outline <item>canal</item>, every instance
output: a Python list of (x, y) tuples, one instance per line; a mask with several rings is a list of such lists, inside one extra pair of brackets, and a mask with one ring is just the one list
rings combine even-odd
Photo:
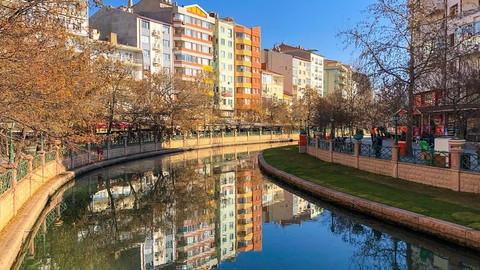
[(125, 163), (97, 170), (76, 179), (66, 185), (51, 197), (50, 203), (39, 218), (35, 227), (28, 236), (15, 264), (14, 269), (292, 269), (480, 269), (480, 254), (393, 226), (387, 223), (341, 209), (276, 182), (263, 175), (256, 164), (259, 150), (278, 145), (252, 145), (207, 149)]

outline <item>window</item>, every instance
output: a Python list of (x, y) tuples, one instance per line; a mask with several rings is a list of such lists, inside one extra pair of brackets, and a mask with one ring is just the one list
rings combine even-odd
[(149, 29), (149, 22), (148, 21), (144, 21), (142, 20), (141, 24), (142, 28), (147, 29)]
[(170, 61), (170, 54), (164, 53), (163, 56), (163, 60), (166, 61)]
[(168, 40), (163, 40), (163, 46), (166, 47), (170, 47), (170, 41)]
[(458, 4), (454, 4), (456, 5), (451, 6), (449, 11), (449, 15), (453, 17), (453, 16), (457, 16), (458, 12)]
[(232, 52), (228, 52), (228, 59), (233, 59), (233, 53)]
[(147, 36), (143, 36), (142, 34), (141, 38), (141, 42), (144, 44), (149, 44), (149, 37)]
[(150, 57), (150, 51), (148, 50), (143, 50), (143, 56), (146, 57)]
[(230, 39), (232, 36), (232, 29), (228, 29), (228, 34), (227, 35)]
[(223, 45), (225, 45), (225, 39), (221, 38), (220, 40), (220, 44)]
[(225, 51), (222, 50), (220, 53), (220, 56), (223, 58), (225, 58)]
[(220, 33), (225, 33), (225, 27), (221, 26), (220, 29)]
[(232, 41), (228, 41), (228, 47), (233, 47), (233, 42)]
[(163, 33), (168, 34), (170, 34), (170, 27), (169, 26), (165, 26), (164, 24), (163, 29)]

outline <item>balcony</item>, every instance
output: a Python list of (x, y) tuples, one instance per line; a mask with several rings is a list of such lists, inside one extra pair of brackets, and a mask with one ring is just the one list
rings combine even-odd
[(235, 40), (237, 44), (241, 44), (252, 45), (252, 41), (250, 39), (244, 38), (238, 38)]
[(237, 65), (247, 66), (251, 66), (252, 64), (252, 62), (250, 61), (242, 60), (238, 60), (234, 63)]
[(252, 73), (248, 71), (238, 71), (234, 74), (236, 74), (236, 76), (240, 76), (247, 77), (251, 78), (252, 77)]
[(252, 56), (252, 51), (250, 50), (243, 50), (239, 49), (241, 50), (235, 50), (235, 54), (238, 55)]
[(252, 88), (251, 86), (253, 85), (249, 82), (236, 82), (235, 85), (236, 87), (245, 88)]

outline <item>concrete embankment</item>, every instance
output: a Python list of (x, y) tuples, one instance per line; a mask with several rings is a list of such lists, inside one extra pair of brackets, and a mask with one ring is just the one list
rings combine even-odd
[(332, 202), (348, 209), (372, 216), (391, 223), (398, 225), (423, 233), (434, 236), (465, 247), (480, 251), (480, 231), (470, 228), (430, 217), (363, 199), (324, 187), (277, 169), (266, 162), (263, 157), (263, 151), (258, 156), (260, 167), (263, 171), (277, 179), (324, 200)]

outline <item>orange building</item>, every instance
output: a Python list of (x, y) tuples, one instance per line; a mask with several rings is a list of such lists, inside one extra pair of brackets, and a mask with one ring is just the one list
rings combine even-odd
[(261, 44), (261, 32), (260, 27), (254, 27), (250, 28), (236, 24), (235, 27), (235, 87), (236, 85), (235, 94), (236, 116), (241, 119), (253, 122), (257, 120), (253, 111), (254, 107), (260, 105), (261, 97), (261, 52), (260, 48)]

